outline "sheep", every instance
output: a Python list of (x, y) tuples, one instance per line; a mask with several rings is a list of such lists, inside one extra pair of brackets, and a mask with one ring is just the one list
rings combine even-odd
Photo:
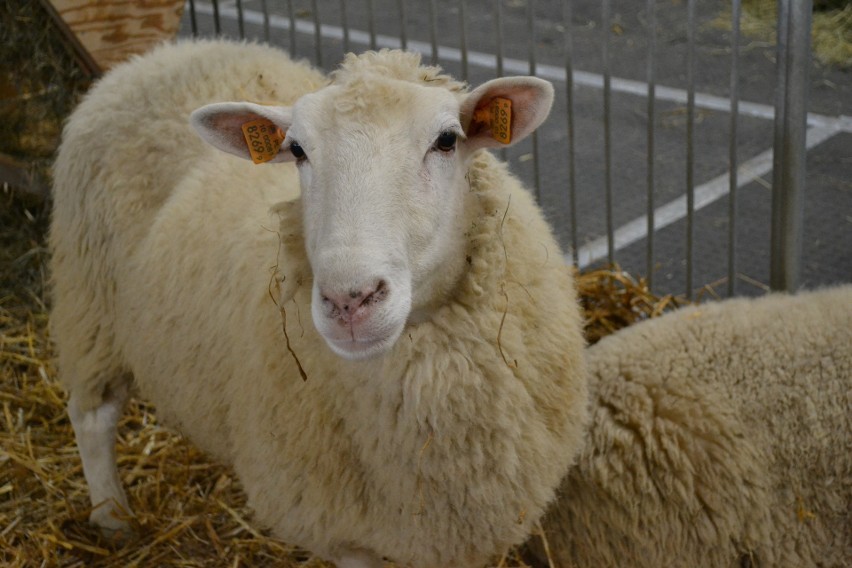
[[(852, 556), (852, 305), (852, 285), (791, 296), (778, 294), (758, 299), (736, 299), (684, 309), (615, 333), (587, 350), (593, 417), (586, 446), (563, 482), (556, 501), (543, 521), (544, 535), (556, 566), (706, 567), (779, 566), (848, 566)], [(545, 556), (541, 540), (531, 539), (539, 554)]]
[[(379, 567), (382, 556), (412, 567), (477, 566), (527, 537), (580, 448), (588, 415), (581, 319), (571, 273), (542, 214), (527, 190), (487, 149), (523, 139), (543, 122), (553, 101), (552, 85), (534, 77), (497, 78), (471, 90), (410, 53), (386, 50), (348, 56), (330, 78), (272, 48), (216, 40), (169, 44), (110, 71), (89, 93), (67, 122), (55, 165), (55, 200), (50, 236), (53, 290), (52, 333), (58, 349), (58, 364), (92, 502), (91, 521), (109, 533), (127, 534), (130, 508), (115, 463), (116, 422), (131, 390), (155, 403), (159, 417), (218, 460), (232, 465), (244, 486), (258, 524), (344, 568)], [(243, 125), (264, 129), (261, 149), (271, 163), (253, 164)]]

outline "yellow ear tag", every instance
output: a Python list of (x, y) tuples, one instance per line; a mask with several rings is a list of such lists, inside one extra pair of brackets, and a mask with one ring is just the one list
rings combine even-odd
[(489, 104), (477, 109), (474, 114), (474, 121), (489, 125), (492, 137), (497, 141), (504, 144), (509, 144), (511, 140), (512, 102), (510, 99), (495, 97)]
[(242, 129), (252, 161), (256, 164), (267, 162), (273, 159), (278, 153), (286, 134), (270, 120), (265, 118), (260, 118), (243, 124)]

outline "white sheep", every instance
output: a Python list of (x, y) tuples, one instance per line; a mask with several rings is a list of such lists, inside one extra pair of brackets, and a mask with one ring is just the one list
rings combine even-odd
[(755, 300), (739, 299), (689, 308), (622, 330), (591, 347), (587, 353), (592, 399), (592, 420), (587, 445), (561, 486), (557, 501), (545, 518), (544, 532), (557, 566), (708, 567), (776, 566), (781, 567), (848, 566), (852, 558), (852, 285), (794, 296), (775, 295)]
[[(127, 528), (119, 512), (129, 509), (116, 468), (113, 444), (117, 421), (132, 383), (157, 406), (159, 416), (215, 457), (232, 464), (245, 487), (258, 522), (279, 536), (346, 567), (378, 567), (383, 556), (414, 567), (478, 566), (527, 536), (580, 448), (588, 413), (581, 323), (571, 274), (541, 213), (526, 190), (484, 149), (527, 136), (547, 117), (553, 87), (537, 78), (494, 79), (471, 92), (411, 54), (389, 51), (348, 57), (329, 83), (322, 75), (268, 47), (214, 41), (171, 44), (115, 69), (98, 83), (68, 121), (55, 167), (55, 203), (50, 238), (54, 287), (53, 329), (61, 377), (70, 392), (69, 409), (93, 503), (92, 521), (108, 530)], [(269, 154), (282, 164), (251, 164), (242, 125), (262, 125), (269, 142), (286, 130), (282, 148)], [(510, 133), (496, 120), (511, 105)]]

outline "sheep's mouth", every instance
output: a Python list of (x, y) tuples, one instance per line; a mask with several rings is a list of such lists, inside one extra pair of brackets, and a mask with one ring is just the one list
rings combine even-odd
[(341, 340), (326, 338), (326, 341), (330, 348), (338, 355), (347, 359), (366, 359), (378, 356), (389, 350), (395, 343), (400, 333), (394, 333), (389, 336), (369, 339), (364, 339), (352, 338)]

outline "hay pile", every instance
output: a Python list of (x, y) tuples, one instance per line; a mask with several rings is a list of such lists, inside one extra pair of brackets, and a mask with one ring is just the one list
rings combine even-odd
[(0, 180), (42, 194), (46, 192), (49, 166), (53, 154), (58, 144), (62, 123), (95, 77), (96, 71), (83, 64), (70, 47), (69, 42), (58, 30), (54, 21), (39, 1), (0, 0), (0, 175)]
[[(127, 567), (131, 566), (198, 567), (274, 566), (284, 568), (329, 566), (306, 553), (278, 541), (251, 527), (245, 495), (230, 469), (211, 462), (185, 439), (158, 425), (154, 409), (141, 401), (132, 401), (121, 424), (117, 450), (121, 474), (137, 519), (138, 537), (121, 546), (104, 540), (86, 522), (89, 511), (88, 494), (65, 406), (65, 395), (58, 386), (47, 329), (44, 232), (47, 225), (48, 207), (44, 202), (6, 191), (0, 195), (0, 382), (0, 565), (9, 567), (62, 566)], [(643, 285), (617, 270), (600, 270), (579, 276), (579, 286), (588, 315), (590, 342), (635, 321), (654, 316), (676, 304), (675, 300), (654, 298)], [(505, 568), (529, 566), (521, 549), (494, 563)]]
[(589, 343), (593, 344), (602, 338), (620, 329), (641, 321), (662, 315), (687, 303), (685, 299), (668, 295), (659, 297), (652, 294), (645, 279), (641, 278), (637, 279), (623, 271), (617, 266), (612, 266), (577, 274), (577, 286), (581, 304), (585, 312), (585, 334)]

